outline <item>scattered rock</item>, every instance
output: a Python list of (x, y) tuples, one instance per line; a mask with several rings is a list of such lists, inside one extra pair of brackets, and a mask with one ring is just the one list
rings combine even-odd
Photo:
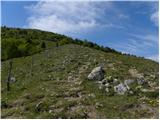
[(43, 105), (42, 101), (37, 104), (36, 105), (35, 110), (39, 112), (40, 110), (41, 112), (42, 103)]
[(103, 84), (104, 85), (108, 83), (106, 78), (102, 80), (101, 84)]
[(99, 89), (102, 90), (104, 87), (105, 86), (99, 85)]
[(124, 93), (128, 91), (127, 90), (126, 86), (122, 83), (121, 83), (116, 86), (114, 86), (114, 90), (117, 94), (122, 95), (126, 94)]
[(129, 71), (128, 71), (132, 77), (137, 78), (143, 78), (144, 77), (143, 74), (137, 73), (139, 72), (135, 69), (129, 69)]
[(12, 82), (16, 82), (16, 81), (15, 77), (11, 77), (10, 80)]
[(54, 80), (54, 78), (50, 75), (48, 75), (48, 80)]
[(137, 79), (137, 83), (140, 85), (146, 84), (148, 82), (146, 80), (142, 79)]
[(94, 98), (96, 97), (94, 93), (92, 93), (87, 96)]
[(137, 90), (141, 90), (143, 88), (141, 87), (143, 86), (139, 85), (134, 89)]
[(97, 101), (95, 105), (96, 107), (97, 108), (103, 107), (103, 104), (102, 104), (98, 102)]
[(113, 84), (115, 84), (119, 83), (118, 79), (114, 78), (116, 79), (113, 79)]
[(108, 83), (107, 83), (103, 86), (108, 87), (111, 85)]
[(141, 89), (141, 92), (154, 92), (154, 90), (150, 89), (152, 90), (148, 89)]
[(95, 67), (89, 75), (88, 74), (88, 79), (91, 80), (99, 80), (99, 81), (103, 79), (104, 77), (104, 71), (102, 67), (96, 67), (96, 69)]
[(109, 88), (108, 87), (104, 90), (108, 93), (109, 92)]
[(129, 85), (135, 82), (135, 80), (129, 79), (127, 80), (125, 80), (124, 83), (125, 85)]
[(128, 91), (129, 94), (132, 95), (135, 93), (132, 91)]

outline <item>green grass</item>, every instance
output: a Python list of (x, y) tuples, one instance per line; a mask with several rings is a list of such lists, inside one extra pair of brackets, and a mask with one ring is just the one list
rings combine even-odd
[[(121, 96), (119, 95), (107, 96), (105, 92), (98, 89), (98, 85), (94, 82), (86, 79), (88, 75), (94, 67), (101, 65), (105, 68), (105, 76), (112, 76), (117, 78), (122, 81), (126, 79), (132, 78), (128, 72), (128, 70), (134, 67), (139, 71), (137, 72), (144, 73), (150, 75), (154, 75), (158, 77), (158, 63), (152, 61), (111, 53), (107, 53), (97, 50), (73, 44), (69, 44), (56, 48), (52, 48), (43, 52), (35, 54), (31, 56), (16, 58), (13, 59), (13, 64), (12, 75), (16, 78), (16, 82), (11, 83), (11, 91), (6, 91), (6, 81), (8, 73), (9, 66), (9, 61), (2, 62), (2, 75), (1, 79), (2, 91), (2, 100), (5, 105), (6, 103), (8, 107), (2, 109), (2, 118), (150, 118), (154, 114), (148, 115), (146, 109), (137, 108), (136, 105), (140, 106), (143, 103), (139, 99), (146, 95)], [(154, 96), (158, 93), (149, 95), (149, 99), (153, 101), (157, 100), (158, 98)], [(32, 71), (33, 76), (30, 75), (31, 63), (32, 56), (34, 59), (34, 63)], [(149, 76), (149, 81), (157, 81), (158, 84), (158, 79), (155, 79)], [(158, 106), (151, 106), (148, 101), (147, 105), (150, 105), (151, 109), (158, 108)], [(36, 105), (41, 102), (41, 104), (39, 107), (40, 110), (37, 111)], [(97, 108), (96, 106), (97, 102), (103, 105)], [(82, 94), (82, 98), (78, 98), (77, 95), (78, 93)], [(95, 94), (95, 97), (88, 97), (91, 93)], [(79, 79), (76, 81), (68, 80), (69, 75), (73, 80)], [(109, 63), (114, 65), (112, 67), (108, 66)], [(82, 84), (78, 84), (75, 82), (82, 82)], [(87, 66), (83, 71), (82, 67)], [(77, 109), (73, 112), (72, 109)], [(81, 68), (82, 69), (82, 73), (80, 73)]]

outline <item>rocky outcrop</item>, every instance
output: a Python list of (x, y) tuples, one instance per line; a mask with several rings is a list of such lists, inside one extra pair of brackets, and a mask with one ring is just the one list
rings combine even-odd
[[(88, 76), (88, 79), (91, 80), (96, 80), (96, 82), (98, 85), (100, 90), (101, 90), (105, 91), (107, 95), (115, 95), (113, 94), (123, 95), (127, 94), (128, 95), (134, 94), (134, 92), (139, 91), (140, 91), (144, 88), (143, 87), (142, 85), (147, 84), (149, 83), (144, 79), (143, 74), (139, 74), (137, 70), (135, 69), (130, 69), (129, 72), (133, 78), (133, 79), (120, 80), (116, 78), (114, 78), (111, 76), (104, 77), (104, 71), (102, 67), (97, 67), (95, 68), (94, 68)], [(144, 89), (143, 91), (145, 91)]]

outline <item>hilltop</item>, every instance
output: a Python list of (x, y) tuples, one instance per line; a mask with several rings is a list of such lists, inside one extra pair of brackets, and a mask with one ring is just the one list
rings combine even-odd
[[(87, 41), (73, 40), (72, 38), (62, 35), (38, 30), (6, 28), (2, 28), (2, 75), (1, 79), (2, 109), (1, 117), (4, 118), (158, 118), (158, 100), (159, 94), (158, 79), (158, 63), (153, 61), (128, 55), (124, 55), (119, 52), (107, 47), (106, 48)], [(126, 93), (122, 95), (118, 94), (114, 91), (107, 92), (102, 84), (106, 81), (105, 86), (109, 83), (112, 88), (116, 79), (121, 84), (128, 80), (143, 82), (141, 84), (134, 82), (133, 84), (129, 85), (130, 89), (133, 93)], [(101, 81), (93, 80), (89, 80), (88, 76), (94, 68), (99, 67), (100, 65), (103, 69), (104, 73), (104, 79)], [(11, 90), (7, 92), (6, 85), (6, 81), (8, 76), (9, 64), (11, 58), (13, 63), (12, 74), (13, 81), (11, 81)], [(23, 47), (25, 52), (21, 54), (13, 55), (8, 54), (14, 47), (19, 48), (20, 43)], [(22, 49), (17, 49), (16, 53), (22, 52)], [(37, 50), (29, 49), (27, 48), (33, 48), (36, 46)], [(20, 31), (27, 31), (23, 35)], [(17, 41), (12, 44), (12, 40)], [(11, 44), (6, 44), (9, 40)], [(45, 46), (41, 44), (45, 42)], [(11, 49), (9, 51), (5, 48)]]

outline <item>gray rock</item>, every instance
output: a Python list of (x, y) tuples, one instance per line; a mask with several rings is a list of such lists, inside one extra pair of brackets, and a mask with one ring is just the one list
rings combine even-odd
[(99, 80), (99, 81), (103, 79), (104, 77), (104, 71), (102, 67), (96, 67), (96, 69), (95, 67), (89, 75), (88, 74), (88, 79), (91, 80)]
[(105, 79), (107, 78), (103, 79), (101, 83), (104, 85), (107, 84), (107, 79)]
[(119, 80), (115, 78), (114, 80), (113, 78), (113, 83), (119, 82), (117, 81)]
[(49, 110), (49, 113), (52, 113), (53, 111), (54, 110)]
[(109, 83), (106, 83), (104, 86), (108, 88), (110, 85)]
[(115, 85), (119, 84), (119, 83), (118, 79), (114, 78), (116, 79), (113, 79), (113, 84)]
[(146, 80), (142, 79), (137, 79), (137, 83), (140, 85), (142, 85), (146, 83)]
[(94, 98), (96, 97), (94, 93), (92, 93), (87, 96)]
[(129, 73), (130, 73), (132, 77), (137, 78), (142, 78), (143, 76), (144, 75), (140, 73), (135, 69), (129, 69)]
[(16, 82), (16, 81), (15, 77), (11, 77), (10, 80), (12, 82)]
[(37, 105), (36, 103), (35, 110), (39, 112), (40, 111), (42, 110), (42, 104), (43, 104), (41, 100)]
[(102, 81), (96, 81), (96, 83), (101, 84), (102, 84)]
[(134, 80), (130, 79), (126, 80), (124, 82), (125, 85), (129, 85), (135, 82)]
[(125, 86), (127, 89), (128, 90), (130, 90), (130, 88), (126, 83)]
[(104, 90), (108, 93), (109, 92), (109, 88), (108, 87)]
[(103, 104), (102, 104), (98, 102), (96, 102), (95, 107), (98, 108), (103, 107)]
[(97, 87), (101, 90), (104, 88), (101, 86)]
[(132, 95), (134, 94), (133, 91), (129, 91), (129, 94)]
[(154, 92), (154, 90), (150, 89), (141, 89), (141, 92)]
[(114, 86), (114, 90), (117, 94), (122, 95), (124, 95), (127, 91), (127, 87), (122, 83), (121, 83), (116, 86)]

